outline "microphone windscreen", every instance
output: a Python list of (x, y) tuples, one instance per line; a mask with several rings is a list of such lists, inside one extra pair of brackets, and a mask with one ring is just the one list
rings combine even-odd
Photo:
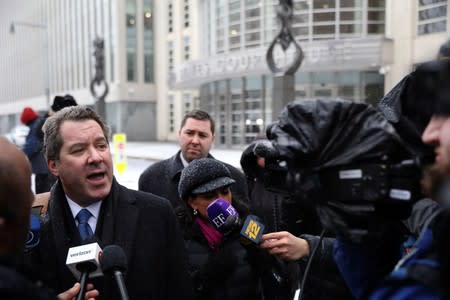
[(124, 251), (120, 246), (116, 245), (109, 245), (104, 248), (103, 251), (102, 257), (100, 261), (101, 266), (103, 273), (110, 274), (115, 271), (121, 271), (122, 273), (126, 272), (127, 268), (127, 259), (126, 255)]
[(227, 201), (223, 199), (219, 198), (211, 203), (207, 208), (207, 212), (208, 218), (214, 227), (221, 233), (225, 233), (227, 230), (224, 225), (226, 220), (231, 216), (235, 216), (238, 217), (239, 215), (235, 208)]

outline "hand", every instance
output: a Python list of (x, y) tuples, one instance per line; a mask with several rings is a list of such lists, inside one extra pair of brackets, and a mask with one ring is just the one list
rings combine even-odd
[(262, 237), (262, 242), (260, 245), (261, 248), (268, 250), (270, 254), (278, 256), (283, 259), (292, 261), (297, 260), (309, 255), (310, 251), (308, 242), (306, 240), (296, 237), (290, 233), (286, 231), (280, 231), (282, 232), (277, 232), (265, 234)]
[[(74, 300), (79, 292), (81, 288), (80, 283), (77, 282), (73, 287), (69, 289), (62, 293), (58, 294), (58, 298), (61, 300)], [(94, 288), (93, 284), (88, 284), (86, 288), (85, 299), (86, 300), (95, 300), (95, 298), (99, 296), (99, 294), (98, 290), (94, 289)]]
[(255, 145), (253, 149), (253, 153), (257, 156), (267, 158), (279, 158), (279, 152), (270, 141), (266, 140), (261, 140), (256, 142), (255, 141)]

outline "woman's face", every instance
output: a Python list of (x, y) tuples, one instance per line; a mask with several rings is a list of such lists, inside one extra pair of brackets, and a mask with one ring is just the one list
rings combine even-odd
[(190, 205), (192, 209), (197, 210), (200, 216), (204, 218), (204, 219), (208, 219), (207, 211), (207, 207), (217, 198), (221, 198), (225, 200), (231, 204), (232, 202), (232, 195), (230, 187), (223, 187), (207, 193), (191, 195), (188, 200), (188, 205)]

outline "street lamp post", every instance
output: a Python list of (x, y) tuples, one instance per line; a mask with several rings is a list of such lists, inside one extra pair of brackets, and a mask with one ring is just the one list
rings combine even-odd
[(44, 24), (27, 22), (19, 21), (13, 21), (10, 25), (10, 33), (15, 35), (16, 27), (19, 26), (23, 26), (27, 27), (43, 29), (44, 31), (43, 47), (44, 55), (44, 86), (46, 98), (46, 109), (50, 109), (50, 99), (49, 76), (49, 68), (48, 45), (48, 41), (47, 26)]

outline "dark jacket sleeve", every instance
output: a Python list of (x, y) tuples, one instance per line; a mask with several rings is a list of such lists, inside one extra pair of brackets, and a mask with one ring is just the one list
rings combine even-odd
[(384, 277), (390, 273), (401, 256), (401, 246), (403, 239), (402, 235), (394, 230), (384, 235), (382, 239), (370, 241), (370, 242), (357, 244), (343, 239), (336, 239), (333, 252), (334, 259), (345, 281), (352, 292), (356, 299), (366, 299), (368, 295)]
[[(316, 267), (323, 270), (332, 270), (338, 272), (338, 270), (333, 258), (333, 244), (335, 240), (334, 238), (324, 238), (320, 242), (320, 237), (314, 235), (304, 234), (299, 237), (305, 239), (309, 243), (310, 252), (316, 247), (318, 247), (315, 255), (314, 262)], [(309, 258), (306, 256), (305, 260)]]
[(188, 261), (187, 254), (180, 229), (174, 211), (168, 202), (166, 208), (167, 219), (166, 228), (168, 237), (169, 245), (167, 245), (167, 269), (165, 270), (167, 275), (167, 281), (169, 284), (168, 299), (193, 299), (193, 286), (188, 273)]
[[(320, 237), (312, 235), (306, 234), (299, 236), (308, 242), (311, 253), (316, 246), (317, 248), (313, 258), (305, 285), (305, 296), (309, 299), (352, 299), (352, 295), (345, 282), (341, 274), (333, 257), (333, 245), (336, 239), (332, 238), (323, 238), (320, 242)], [(301, 276), (305, 276), (305, 268), (310, 257), (306, 257), (299, 260)]]

